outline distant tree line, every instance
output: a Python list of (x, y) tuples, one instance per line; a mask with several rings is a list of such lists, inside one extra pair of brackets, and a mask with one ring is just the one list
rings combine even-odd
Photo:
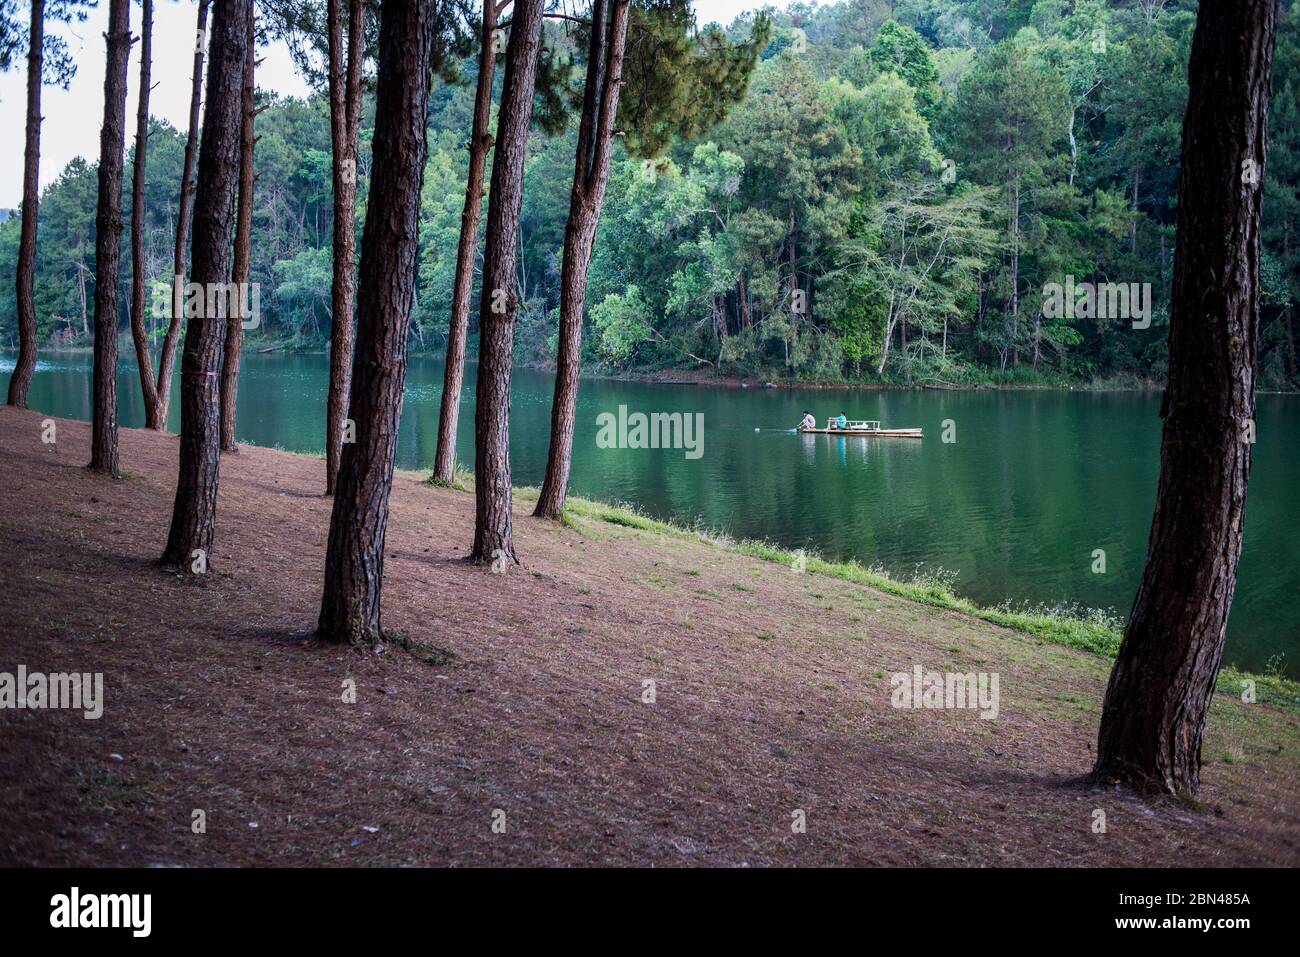
[[(661, 63), (637, 76), (638, 9), (633, 7), (626, 72), (641, 92), (620, 113), (586, 287), (581, 348), (586, 364), (612, 371), (697, 367), (725, 374), (926, 384), (1112, 378), (1163, 381), (1186, 67), (1197, 4), (1046, 0), (855, 0), (768, 12), (774, 26), (735, 108), (670, 124), (655, 112), (654, 96), (698, 102), (662, 84), (710, 82), (724, 89), (738, 64), (704, 52), (752, 36), (755, 16), (746, 13), (727, 30), (679, 31), (673, 70)], [(351, 257), (370, 177), (374, 97), (358, 93), (363, 54), (328, 32), (325, 5), (280, 0), (265, 7), (268, 30), (296, 38), (300, 60), (322, 87), (309, 101), (270, 99), (259, 113), (250, 279), (261, 284), (263, 320), (251, 339), (261, 347), (322, 349), (341, 331), (331, 318), (353, 293), (334, 281), (334, 248)], [(569, 98), (536, 119), (528, 141), (516, 277), (521, 317), (513, 348), (521, 363), (550, 366), (562, 358), (565, 235), (583, 113), (579, 106), (590, 31), (572, 20), (547, 19), (539, 97)], [(480, 62), (463, 41), (449, 44), (440, 70), (454, 82), (434, 84), (419, 231), (419, 279), (410, 333), (414, 351), (444, 353), (454, 303), (478, 301), (478, 259), (469, 298), (455, 284)], [(1264, 210), (1261, 387), (1297, 388), (1295, 305), (1300, 301), (1300, 33), (1293, 4), (1279, 20)], [(40, 341), (87, 341), (94, 299), (96, 167), (78, 158), (44, 191), (34, 309)], [(149, 128), (142, 238), (150, 281), (168, 283), (186, 135), (155, 119)], [(1044, 288), (1069, 276), (1077, 283), (1150, 284), (1154, 306), (1148, 328), (1084, 309), (1044, 316)], [(12, 287), (0, 288), (0, 343), (16, 344), (18, 311)], [(21, 219), (0, 225), (0, 271), (15, 267)], [(333, 146), (355, 152), (355, 199), (332, 162)], [(335, 230), (339, 207), (355, 207), (353, 230)], [(144, 316), (151, 342), (166, 336), (155, 317)], [(478, 310), (465, 308), (468, 332), (477, 332)], [(129, 297), (129, 262), (123, 260), (121, 296)], [(500, 97), (499, 70), (489, 88)]]

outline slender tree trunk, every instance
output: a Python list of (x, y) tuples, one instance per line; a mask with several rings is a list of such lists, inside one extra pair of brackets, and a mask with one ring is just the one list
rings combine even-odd
[(511, 478), (509, 455), (509, 423), (513, 341), (518, 302), (516, 273), (525, 150), (532, 112), (542, 24), (542, 0), (514, 0), (490, 190), (480, 311), (480, 343), (476, 398), (476, 524), (471, 560), (483, 563), (516, 558), (512, 539)]
[(325, 641), (377, 646), (382, 642), (381, 599), (385, 535), (406, 369), (408, 328), (415, 287), (421, 183), (427, 153), (426, 124), (433, 31), (432, 0), (386, 0), (382, 6), (372, 180), (362, 245), (357, 352), (350, 407), (357, 439), (344, 448), (333, 502), (318, 630)]
[[(187, 318), (182, 367), (180, 457), (174, 508), (163, 564), (197, 573), (211, 567), (219, 477), (220, 371), (225, 325), (240, 308), (225, 294), (208, 293), (200, 315)], [(234, 197), (240, 166), (241, 119), (251, 0), (218, 0), (214, 5), (206, 103), (196, 188), (191, 258), (193, 282), (206, 291), (226, 285), (230, 276)]]
[(239, 316), (228, 321), (225, 331), (221, 381), (220, 446), (222, 451), (237, 452), (236, 433), (238, 385), (243, 335), (243, 320), (250, 318), (241, 308), (250, 302), (249, 284), (251, 260), (251, 240), (254, 185), (254, 125), (255, 109), (254, 102), (256, 58), (253, 8), (251, 2), (246, 26), (247, 46), (241, 107), (240, 165), (232, 279), (237, 288), (241, 306)]
[(496, 55), (496, 0), (484, 0), (481, 46), (472, 131), (469, 147), (470, 160), (458, 248), (437, 443), (433, 479), (441, 484), (451, 485), (454, 475), (456, 438), (463, 381), (469, 314), (483, 193), (483, 181), (487, 155), (494, 142), (489, 130), (492, 92)]
[(96, 226), (96, 285), (94, 299), (94, 347), (92, 409), (92, 439), (90, 468), (116, 476), (118, 472), (118, 437), (116, 380), (120, 249), (122, 228), (121, 203), (128, 61), (131, 42), (129, 23), (129, 0), (110, 0), (108, 27), (106, 34), (107, 57), (104, 87), (104, 106), (101, 133)]
[[(1296, 350), (1296, 341), (1293, 324), (1293, 314), (1297, 304), (1293, 303), (1285, 311), (1284, 327), (1286, 338), (1286, 347), (1284, 353), (1286, 375), (1288, 379), (1294, 379), (1297, 371)], [(1292, 251), (1292, 239), (1295, 223), (1288, 218), (1284, 233), (1282, 262), (1290, 262)]]
[(1132, 175), (1132, 213), (1130, 221), (1130, 253), (1136, 253), (1138, 221), (1141, 183), (1141, 159), (1143, 147), (1143, 129), (1140, 124), (1136, 131), (1137, 143)]
[(1202, 0), (1189, 63), (1189, 97), (1184, 121), (1169, 340), (1168, 381), (1161, 410), (1164, 421), (1157, 499), (1144, 573), (1105, 696), (1094, 775), (1098, 781), (1120, 781), (1142, 790), (1194, 796), (1199, 788), (1202, 735), (1220, 664), (1240, 552), (1253, 437), (1261, 243), (1259, 234), (1270, 74), (1277, 15), (1276, 0)]
[(792, 353), (796, 345), (798, 326), (798, 314), (796, 310), (798, 286), (796, 238), (795, 239), (796, 224), (795, 209), (791, 207), (788, 213), (788, 224), (787, 245), (790, 269), (790, 288), (791, 294), (789, 320), (789, 332), (785, 354), (787, 371), (793, 372)]
[(363, 0), (350, 0), (346, 58), (344, 49), (342, 0), (328, 0), (329, 92), (333, 166), (333, 256), (330, 373), (327, 403), (326, 455), (326, 495), (334, 494), (341, 454), (351, 381), (355, 333), (354, 308), (356, 297), (355, 272), (356, 265), (355, 228), (357, 159), (361, 101), (361, 67), (364, 54)]
[[(198, 140), (203, 84), (204, 42), (207, 24), (209, 0), (199, 0), (198, 16), (196, 28), (189, 127), (184, 156), (173, 260), (173, 304), (180, 298), (177, 289), (183, 287), (186, 270), (185, 250), (188, 244), (194, 191), (192, 186)], [(157, 380), (158, 410), (156, 415), (157, 429), (165, 430), (168, 418), (175, 357), (184, 309), (174, 309), (161, 349)]]
[[(546, 473), (534, 514), (544, 518), (558, 518), (563, 512), (569, 480), (581, 360), (581, 348), (589, 266), (608, 178), (611, 140), (617, 112), (629, 9), (629, 0), (598, 0), (593, 4), (591, 38), (568, 221), (566, 227), (561, 280), (561, 311), (556, 382), (553, 403), (550, 444)], [(605, 2), (611, 5), (606, 28)]]
[(77, 264), (78, 270), (79, 297), (82, 325), (82, 337), (89, 337), (88, 310), (88, 300), (86, 282), (88, 268), (84, 262), (85, 239), (83, 238), (78, 245), (79, 260)]
[(147, 150), (149, 127), (149, 103), (151, 76), (152, 0), (142, 0), (141, 52), (132, 192), (132, 300), (130, 317), (132, 334), (141, 385), (147, 428), (162, 429), (166, 424), (157, 422), (158, 400), (150, 345), (145, 322), (147, 267), (145, 260), (145, 208), (144, 191), (146, 182)]
[(1071, 157), (1068, 178), (1068, 185), (1073, 186), (1077, 170), (1077, 142), (1074, 131), (1078, 106), (1071, 105), (1068, 122), (1068, 134), (1069, 148)]
[(21, 232), (16, 277), (16, 295), (19, 335), (19, 353), (9, 384), (7, 403), (18, 408), (26, 408), (37, 355), (37, 329), (34, 300), (34, 286), (39, 194), (40, 111), (42, 74), (44, 0), (32, 0), (27, 67), (27, 102)]
[(1018, 367), (1020, 354), (1018, 341), (1019, 319), (1019, 269), (1021, 236), (1020, 219), (1020, 172), (1016, 169), (1013, 178), (1011, 219), (1010, 225), (1011, 239), (1011, 281), (1010, 302), (1012, 318), (1012, 331), (1013, 365)]

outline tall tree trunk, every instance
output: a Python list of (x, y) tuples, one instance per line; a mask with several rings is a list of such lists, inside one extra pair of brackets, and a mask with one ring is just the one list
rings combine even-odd
[[(582, 115), (580, 123), (568, 221), (566, 225), (561, 281), (561, 311), (555, 391), (553, 401), (550, 443), (546, 473), (534, 514), (544, 518), (558, 518), (563, 512), (569, 480), (579, 380), (583, 326), (589, 267), (609, 173), (610, 149), (618, 105), (629, 8), (629, 0), (597, 0), (593, 6), (591, 36)], [(606, 27), (606, 2), (611, 6)]]
[(469, 147), (470, 159), (458, 247), (453, 296), (433, 479), (441, 484), (451, 485), (454, 475), (456, 438), (462, 389), (474, 266), (477, 250), (486, 157), (493, 144), (489, 128), (496, 55), (496, 0), (484, 0), (481, 46), (472, 131)]
[(382, 7), (371, 190), (362, 242), (357, 350), (350, 407), (357, 438), (343, 449), (333, 502), (318, 630), (322, 640), (375, 646), (383, 640), (380, 611), (385, 535), (405, 377), (409, 318), (414, 299), (421, 185), (427, 151), (426, 124), (433, 31), (433, 0), (386, 0)]
[(7, 403), (18, 408), (26, 408), (37, 355), (37, 330), (34, 300), (34, 286), (39, 194), (39, 179), (40, 115), (43, 50), (44, 0), (32, 0), (27, 67), (27, 102), (21, 232), (16, 277), (16, 297), (19, 333), (19, 354), (9, 383)]
[(157, 422), (158, 400), (150, 345), (145, 323), (147, 269), (144, 250), (145, 216), (144, 193), (146, 178), (151, 68), (152, 0), (142, 0), (141, 52), (132, 192), (132, 299), (130, 315), (132, 336), (136, 355), (147, 428), (162, 429), (166, 424)]
[(161, 562), (195, 572), (211, 567), (219, 475), (220, 371), (225, 325), (239, 308), (232, 297), (208, 291), (229, 284), (234, 196), (240, 165), (241, 119), (251, 0), (218, 0), (214, 5), (206, 103), (196, 188), (191, 258), (193, 282), (206, 292), (203, 314), (187, 318), (182, 365), (180, 454), (177, 486), (168, 541)]
[(330, 370), (327, 404), (326, 453), (326, 495), (334, 494), (341, 453), (351, 380), (355, 334), (354, 309), (356, 298), (355, 273), (356, 264), (355, 227), (357, 160), (361, 102), (361, 68), (364, 55), (363, 0), (350, 0), (346, 58), (344, 51), (342, 0), (328, 0), (328, 73), (333, 164), (333, 237), (332, 312)]
[(240, 165), (232, 279), (238, 290), (241, 306), (238, 319), (230, 318), (225, 329), (221, 382), (220, 444), (221, 451), (237, 452), (236, 433), (238, 385), (243, 335), (243, 320), (250, 317), (241, 310), (250, 300), (249, 284), (251, 260), (251, 240), (254, 182), (254, 126), (255, 108), (254, 103), (256, 58), (254, 13), (251, 2), (246, 26), (247, 46), (241, 108)]
[(509, 456), (509, 423), (513, 341), (518, 302), (516, 272), (525, 150), (532, 112), (542, 24), (542, 0), (514, 0), (491, 182), (480, 310), (480, 343), (476, 398), (476, 460), (475, 469), (476, 523), (471, 559), (480, 563), (515, 558), (512, 536), (511, 479)]
[[(193, 72), (188, 133), (184, 155), (173, 263), (173, 304), (181, 297), (177, 289), (183, 287), (186, 270), (185, 250), (188, 244), (194, 193), (193, 180), (199, 129), (203, 84), (204, 44), (210, 0), (199, 0), (193, 64)], [(158, 408), (155, 429), (164, 430), (167, 424), (176, 351), (184, 310), (178, 308), (173, 311), (161, 350), (157, 379)]]
[(1179, 215), (1170, 316), (1168, 380), (1161, 411), (1164, 422), (1157, 500), (1143, 576), (1105, 696), (1094, 775), (1098, 781), (1120, 781), (1142, 790), (1194, 796), (1199, 788), (1202, 735), (1220, 664), (1240, 552), (1253, 434), (1261, 243), (1259, 233), (1270, 74), (1277, 14), (1276, 0), (1202, 0), (1189, 63), (1189, 99), (1184, 120), (1178, 204)]
[(107, 58), (104, 85), (104, 105), (101, 132), (96, 229), (96, 283), (94, 299), (94, 346), (92, 412), (92, 439), (90, 468), (116, 476), (118, 472), (118, 437), (116, 380), (120, 249), (122, 232), (121, 203), (128, 61), (131, 43), (129, 23), (129, 0), (110, 0), (108, 26), (106, 34)]

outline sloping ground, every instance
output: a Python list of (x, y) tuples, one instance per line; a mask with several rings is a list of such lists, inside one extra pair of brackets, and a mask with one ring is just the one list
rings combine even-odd
[[(313, 641), (329, 513), (319, 460), (251, 446), (223, 458), (218, 540), (210, 575), (195, 583), (157, 568), (170, 514), (177, 452), (175, 436), (122, 432), (123, 481), (88, 474), (88, 426), (59, 420), (56, 446), (41, 444), (41, 414), (0, 408), (0, 671), (103, 671), (106, 705), (99, 721), (64, 711), (0, 711), (0, 864), (423, 864), (1294, 865), (1300, 858), (1297, 716), (1219, 695), (1212, 715), (1201, 809), (1073, 784), (1089, 766), (1107, 662), (983, 622), (711, 546), (583, 517), (569, 527), (535, 521), (517, 504), (518, 567), (499, 575), (459, 561), (472, 535), (473, 497), (399, 474), (393, 498), (384, 594), (385, 627), (413, 641), (375, 657)], [(998, 672), (1001, 713), (992, 721), (969, 711), (892, 709), (889, 674), (919, 665), (938, 671)], [(343, 702), (346, 678), (356, 681), (356, 703)], [(192, 833), (196, 809), (204, 812), (207, 833)], [(804, 811), (807, 833), (793, 833), (794, 812)], [(1106, 812), (1106, 833), (1094, 833), (1095, 810)], [(655, 703), (642, 702), (646, 680), (654, 681)]]

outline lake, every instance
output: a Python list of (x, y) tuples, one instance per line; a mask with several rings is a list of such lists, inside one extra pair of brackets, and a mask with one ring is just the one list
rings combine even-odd
[[(982, 604), (1078, 605), (1127, 616), (1144, 560), (1158, 473), (1158, 394), (1043, 391), (883, 392), (711, 387), (584, 380), (579, 401), (571, 491), (587, 498), (634, 504), (650, 515), (724, 530), (737, 538), (763, 539), (837, 559), (855, 559), (907, 578), (919, 567), (954, 575), (954, 590)], [(1238, 584), (1224, 662), (1257, 671), (1279, 660), (1293, 677), (1300, 672), (1300, 499), (1294, 492), (1300, 473), (1300, 397), (1259, 396), (1258, 430)], [(326, 356), (246, 355), (240, 379), (238, 437), (243, 442), (321, 454), (327, 383)], [(518, 369), (513, 386), (511, 459), (516, 485), (540, 485), (547, 456), (552, 376)], [(598, 415), (639, 412), (699, 413), (704, 419), (702, 455), (682, 449), (598, 448)], [(407, 469), (430, 469), (435, 452), (443, 365), (434, 359), (411, 359), (397, 463)], [(60, 417), (89, 419), (91, 356), (85, 352), (43, 355), (30, 392), (32, 408)], [(925, 439), (863, 439), (789, 434), (807, 407), (823, 423), (832, 413), (879, 420), (887, 427), (923, 427)], [(119, 371), (120, 422), (125, 428), (144, 425), (135, 362), (124, 360)], [(473, 367), (468, 369), (458, 446), (459, 460), (473, 467)], [(6, 388), (14, 357), (0, 358), (0, 388)], [(1097, 548), (1105, 551), (1105, 573), (1093, 572)], [(179, 429), (179, 398), (173, 398), (170, 429)], [(942, 442), (945, 420), (951, 420), (954, 442)]]

